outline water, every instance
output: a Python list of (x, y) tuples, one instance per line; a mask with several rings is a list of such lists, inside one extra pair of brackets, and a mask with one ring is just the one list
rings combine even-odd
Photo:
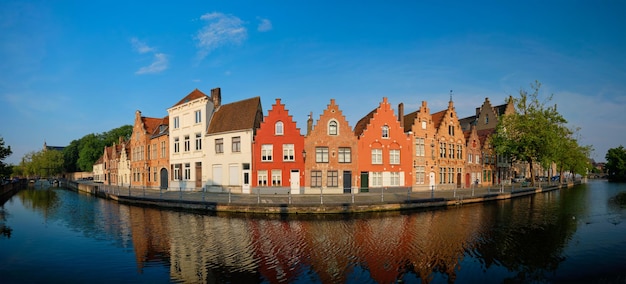
[(207, 215), (122, 205), (88, 195), (60, 189), (22, 190), (0, 208), (0, 228), (4, 228), (0, 237), (0, 283), (172, 283), (390, 283), (402, 281), (406, 283), (478, 283), (527, 282), (545, 283), (598, 282), (626, 283), (626, 209), (615, 204), (612, 199), (619, 191), (626, 191), (626, 184), (614, 184), (601, 181), (595, 181), (573, 188), (510, 200), (428, 211), (330, 216), (301, 216), (286, 218), (278, 216)]

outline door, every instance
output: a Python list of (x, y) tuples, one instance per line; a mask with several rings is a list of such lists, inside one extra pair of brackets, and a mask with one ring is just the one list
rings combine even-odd
[(461, 173), (457, 173), (457, 188), (461, 188), (462, 184), (462, 175)]
[(300, 174), (299, 170), (295, 169), (292, 169), (290, 173), (290, 183), (291, 193), (294, 194), (299, 194), (300, 188)]
[(468, 173), (466, 173), (466, 178), (465, 180), (466, 188), (469, 188), (470, 186), (470, 174)]
[(360, 192), (369, 192), (369, 179), (368, 172), (361, 172), (361, 177)]
[(195, 186), (197, 189), (202, 188), (202, 163), (200, 162), (196, 162), (195, 165)]
[(343, 174), (343, 192), (346, 193), (351, 193), (352, 186), (351, 181), (351, 171), (344, 171)]
[(429, 189), (434, 190), (435, 182), (435, 174), (434, 172), (430, 172), (429, 177)]
[(250, 193), (250, 164), (248, 163), (243, 163), (242, 166), (243, 181), (242, 186), (242, 193)]
[(160, 171), (160, 188), (163, 189), (167, 189), (168, 187), (168, 172), (166, 168), (162, 168)]

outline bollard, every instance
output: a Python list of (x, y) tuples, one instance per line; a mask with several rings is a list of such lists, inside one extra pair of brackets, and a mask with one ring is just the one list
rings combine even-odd
[(228, 202), (230, 205), (231, 201), (231, 188), (229, 188), (228, 197)]
[(128, 195), (130, 198), (131, 194), (131, 187), (129, 184), (128, 191)]
[(261, 188), (257, 189), (257, 203), (260, 204), (260, 189)]
[(288, 201), (289, 199), (288, 203), (291, 204), (292, 200), (291, 199), (291, 194), (289, 190), (288, 193)]
[(320, 204), (323, 204), (323, 191), (322, 193), (323, 189), (323, 188), (320, 187)]
[(353, 204), (354, 202), (354, 192), (351, 188), (351, 200)]
[(381, 203), (384, 202), (384, 188), (381, 188)]
[(182, 186), (179, 186), (179, 199), (182, 200)]
[(456, 198), (456, 185), (453, 190), (453, 197)]
[(205, 197), (206, 187), (203, 186), (202, 189), (202, 199), (203, 203), (205, 201)]

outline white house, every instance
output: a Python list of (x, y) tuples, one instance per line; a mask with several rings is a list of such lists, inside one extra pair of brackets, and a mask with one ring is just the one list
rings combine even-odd
[(203, 168), (202, 174), (207, 177), (206, 184), (209, 191), (228, 191), (246, 193), (250, 193), (252, 154), (252, 144), (256, 130), (263, 120), (263, 114), (260, 97), (256, 97), (220, 106), (215, 112), (207, 130), (205, 139), (207, 146), (204, 150), (205, 156), (204, 161), (208, 161), (208, 166)]
[(204, 186), (202, 181), (207, 179), (203, 174), (207, 159), (204, 154), (205, 145), (203, 145), (204, 137), (214, 112), (220, 106), (221, 100), (221, 93), (220, 88), (211, 89), (211, 98), (197, 89), (193, 91), (167, 110), (169, 118), (169, 147), (170, 179), (169, 190), (199, 190)]

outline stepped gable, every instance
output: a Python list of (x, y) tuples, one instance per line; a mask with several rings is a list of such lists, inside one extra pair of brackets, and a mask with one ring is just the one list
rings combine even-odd
[(377, 109), (374, 109), (364, 117), (359, 120), (355, 126), (354, 131), (355, 136), (359, 137), (365, 130), (370, 121), (373, 117), (376, 112)]
[[(248, 129), (255, 129), (259, 127), (262, 120), (262, 113), (260, 97), (255, 97), (220, 106), (215, 112), (208, 128), (207, 134), (212, 134), (224, 132)], [(260, 112), (261, 116), (259, 119), (259, 113)]]
[(435, 129), (439, 129), (441, 122), (442, 122), (446, 112), (447, 112), (447, 109), (433, 114), (431, 115), (434, 126)]
[(208, 98), (208, 96), (196, 88), (189, 94), (183, 98), (178, 102), (171, 107), (173, 107), (192, 101), (200, 98), (204, 98), (204, 97)]

